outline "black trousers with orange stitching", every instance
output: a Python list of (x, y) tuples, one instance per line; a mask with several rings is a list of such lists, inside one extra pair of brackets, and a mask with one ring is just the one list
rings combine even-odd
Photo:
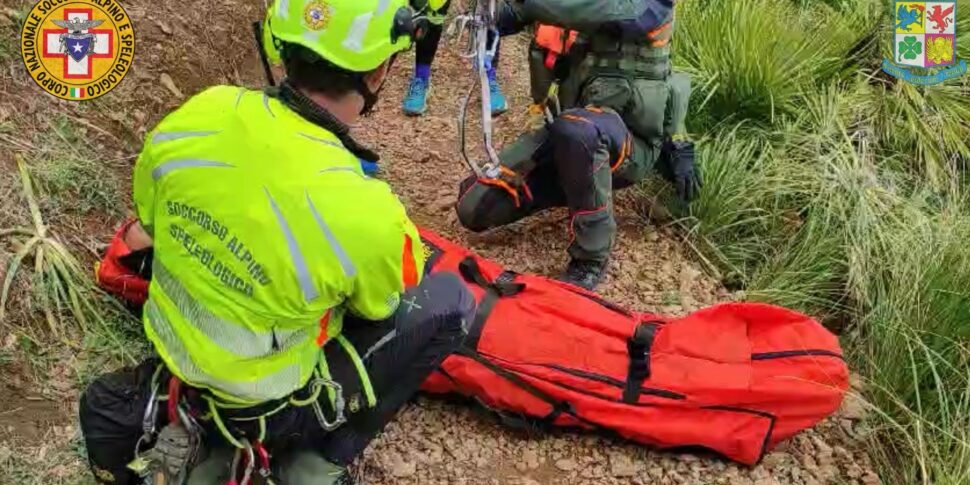
[(523, 136), (499, 154), (503, 165), (522, 176), (528, 189), (518, 190), (518, 201), (504, 188), (471, 177), (462, 183), (457, 210), (460, 222), (468, 229), (478, 232), (502, 226), (553, 207), (568, 207), (570, 214), (568, 254), (578, 260), (604, 261), (609, 257), (615, 236), (616, 225), (613, 213), (613, 190), (631, 185), (637, 181), (624, 176), (630, 171), (623, 169), (637, 158), (640, 142), (632, 136), (619, 115), (612, 110), (592, 108), (566, 110), (551, 124), (535, 132)]

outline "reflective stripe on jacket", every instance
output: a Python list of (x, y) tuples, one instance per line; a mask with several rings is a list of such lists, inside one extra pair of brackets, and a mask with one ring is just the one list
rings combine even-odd
[(134, 171), (134, 197), (139, 219), (155, 240), (153, 275), (144, 320), (147, 336), (172, 372), (190, 385), (208, 389), (219, 398), (233, 403), (252, 404), (284, 397), (304, 386), (322, 355), (319, 347), (340, 333), (346, 311), (377, 321), (393, 314), (406, 283), (415, 285), (423, 272), (423, 256), (417, 233), (402, 205), (384, 182), (364, 176), (359, 162), (332, 133), (308, 121), (265, 93), (222, 85), (202, 92), (171, 113), (149, 134)]

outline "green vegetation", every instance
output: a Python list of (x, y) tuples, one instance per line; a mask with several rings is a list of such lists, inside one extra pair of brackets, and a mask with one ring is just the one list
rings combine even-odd
[(63, 214), (82, 215), (94, 212), (106, 215), (117, 216), (124, 212), (124, 206), (118, 189), (120, 181), (115, 169), (87, 138), (88, 128), (62, 114), (50, 120), (44, 128), (45, 133), (37, 145), (46, 148), (32, 165), (32, 172), (44, 194), (43, 203), (47, 211), (59, 215)]
[(5, 63), (10, 61), (16, 58), (17, 54), (16, 46), (14, 44), (10, 39), (4, 38), (0, 38), (0, 63)]
[[(843, 342), (854, 370), (863, 376), (865, 399), (871, 404), (869, 429), (873, 456), (886, 483), (970, 484), (970, 248), (970, 194), (965, 167), (970, 157), (970, 75), (942, 86), (918, 87), (893, 79), (878, 70), (883, 57), (891, 57), (891, 12), (884, 1), (868, 0), (809, 2), (786, 0), (694, 0), (680, 4), (676, 62), (695, 77), (691, 130), (703, 139), (700, 157), (705, 169), (705, 190), (682, 223), (707, 259), (715, 264), (730, 285), (743, 289), (749, 299), (772, 302), (808, 312), (842, 331)], [(970, 5), (959, 3), (958, 58), (970, 59)]]
[[(19, 35), (20, 33), (19, 29), (26, 17), (27, 11), (22, 8), (18, 9), (13, 9), (7, 8), (0, 12), (0, 35), (0, 54), (0, 63), (7, 63), (20, 57)], [(10, 35), (5, 35), (9, 32)]]
[[(147, 349), (138, 324), (119, 303), (96, 288), (88, 270), (75, 256), (76, 249), (66, 244), (45, 222), (32, 178), (23, 159), (16, 154), (16, 163), (21, 184), (21, 203), (28, 208), (30, 224), (0, 228), (0, 247), (10, 247), (14, 251), (1, 259), (0, 312), (0, 368), (16, 368), (34, 384), (35, 391), (52, 396), (62, 396), (73, 388), (81, 388), (96, 375), (123, 362), (131, 363)], [(83, 484), (92, 482), (78, 447), (82, 445), (76, 427), (61, 428), (46, 429), (44, 439), (34, 443), (5, 429), (0, 430), (0, 470), (11, 483), (38, 484), (48, 483)], [(10, 319), (7, 309), (20, 313)], [(18, 305), (10, 305), (15, 295)]]
[[(0, 322), (5, 320), (6, 307), (18, 275), (22, 272), (28, 272), (29, 285), (28, 311), (36, 311), (43, 314), (46, 321), (46, 336), (55, 338), (68, 347), (80, 351), (103, 351), (109, 354), (132, 359), (136, 348), (128, 345), (123, 327), (117, 324), (125, 321), (125, 311), (117, 302), (101, 292), (68, 247), (52, 233), (45, 222), (38, 204), (33, 182), (23, 158), (17, 155), (16, 160), (22, 184), (22, 194), (30, 213), (31, 226), (0, 228), (0, 241), (17, 248), (4, 269), (5, 276), (0, 287)], [(33, 338), (30, 329), (22, 329), (23, 349), (45, 337)], [(71, 338), (77, 335), (76, 331), (85, 338), (84, 345), (79, 345)], [(32, 268), (22, 266), (27, 260), (32, 262)]]

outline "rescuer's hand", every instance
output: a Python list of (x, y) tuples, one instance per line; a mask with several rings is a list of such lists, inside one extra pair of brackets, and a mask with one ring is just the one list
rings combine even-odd
[(703, 184), (701, 169), (695, 160), (695, 148), (693, 142), (668, 140), (664, 144), (661, 155), (660, 164), (660, 171), (665, 178), (675, 185), (678, 196), (683, 202), (687, 203), (693, 200), (698, 196)]

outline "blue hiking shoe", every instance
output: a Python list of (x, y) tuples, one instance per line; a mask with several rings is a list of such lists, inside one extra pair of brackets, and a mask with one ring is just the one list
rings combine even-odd
[(415, 76), (412, 79), (406, 96), (403, 101), (403, 110), (406, 115), (411, 116), (419, 116), (424, 114), (427, 109), (427, 97), (430, 86), (429, 80), (424, 78)]
[(508, 109), (508, 104), (506, 99), (496, 78), (491, 76), (489, 79), (489, 84), (491, 108), (492, 115), (497, 116), (505, 113)]

